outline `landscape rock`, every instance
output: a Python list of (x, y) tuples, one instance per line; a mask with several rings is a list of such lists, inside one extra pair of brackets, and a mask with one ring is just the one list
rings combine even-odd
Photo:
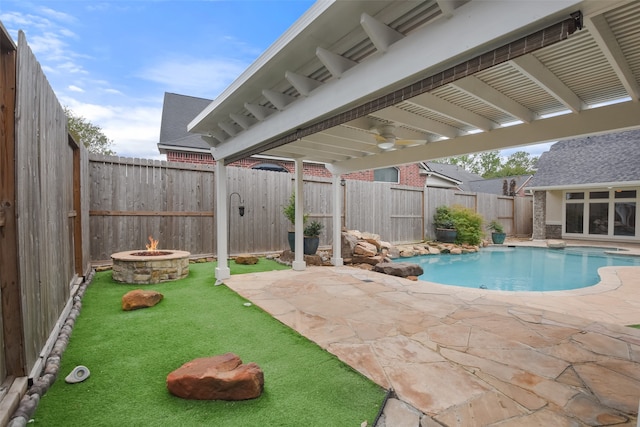
[(231, 401), (252, 399), (260, 396), (264, 388), (264, 373), (256, 363), (243, 364), (241, 359), (233, 353), (226, 354), (203, 358), (198, 358), (186, 363), (176, 370), (167, 375), (167, 386), (170, 393), (181, 398), (197, 400), (224, 400)]
[(348, 232), (342, 232), (341, 236), (341, 251), (343, 258), (350, 258), (354, 254), (354, 249), (358, 242), (358, 237)]
[(387, 262), (386, 261), (385, 257), (378, 255), (369, 257), (367, 256), (354, 255), (351, 261), (352, 263), (357, 264), (363, 264), (376, 265), (383, 262)]
[(560, 240), (548, 240), (547, 243), (547, 247), (550, 248), (555, 248), (559, 249), (564, 248), (566, 247), (566, 243), (564, 241)]
[(388, 250), (386, 253), (387, 256), (393, 259), (396, 259), (400, 257), (400, 252), (398, 248), (394, 246), (389, 249)]
[(155, 306), (157, 304), (163, 299), (163, 294), (156, 291), (137, 289), (138, 290), (133, 290), (125, 294), (122, 298), (122, 308), (124, 311), (128, 311)]
[(381, 247), (381, 243), (380, 241), (370, 237), (368, 238), (366, 238), (363, 240), (375, 246), (377, 252), (380, 251)]
[(365, 241), (358, 241), (358, 242), (354, 249), (354, 254), (366, 256), (373, 256), (377, 255), (377, 250), (376, 246), (372, 244)]
[(235, 264), (246, 265), (253, 265), (257, 264), (259, 260), (258, 257), (248, 254), (240, 254), (242, 255), (238, 255), (235, 259)]
[(405, 258), (412, 257), (416, 255), (414, 250), (412, 249), (404, 249), (400, 251), (399, 255), (401, 258)]
[(455, 248), (451, 248), (449, 251), (450, 254), (455, 255), (459, 255), (463, 253), (462, 248), (456, 247)]
[(422, 267), (416, 264), (400, 262), (401, 263), (382, 263), (378, 264), (374, 267), (374, 271), (379, 272), (386, 274), (405, 278), (411, 276), (421, 276), (424, 272)]

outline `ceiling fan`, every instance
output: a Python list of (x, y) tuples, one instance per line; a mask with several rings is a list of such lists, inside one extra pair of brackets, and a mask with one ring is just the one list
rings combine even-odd
[(396, 127), (391, 124), (386, 124), (382, 125), (378, 125), (371, 130), (375, 133), (375, 137), (378, 147), (383, 150), (389, 150), (393, 148), (398, 145), (414, 145), (418, 143), (423, 141), (407, 139), (400, 139), (396, 136), (395, 131)]

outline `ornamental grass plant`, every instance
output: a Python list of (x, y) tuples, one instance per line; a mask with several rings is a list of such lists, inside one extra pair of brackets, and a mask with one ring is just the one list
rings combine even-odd
[[(385, 391), (315, 344), (281, 323), (255, 305), (245, 306), (246, 300), (223, 285), (214, 286), (214, 263), (191, 264), (188, 279), (142, 287), (163, 293), (164, 299), (154, 307), (126, 312), (121, 309), (121, 298), (128, 291), (141, 288), (140, 285), (123, 285), (112, 281), (110, 271), (97, 273), (85, 293), (82, 310), (62, 359), (57, 381), (43, 397), (34, 416), (33, 425), (50, 426), (299, 426), (360, 426), (366, 419), (371, 426), (384, 400)], [(265, 383), (264, 392), (259, 398), (243, 401), (199, 401), (182, 399), (169, 394), (165, 380), (169, 373), (192, 359), (227, 353), (237, 353), (244, 363), (255, 362), (264, 370)], [(289, 268), (261, 258), (255, 266), (240, 266), (230, 263), (232, 274)], [(86, 365), (91, 374), (83, 383), (65, 384), (64, 377), (78, 365)]]

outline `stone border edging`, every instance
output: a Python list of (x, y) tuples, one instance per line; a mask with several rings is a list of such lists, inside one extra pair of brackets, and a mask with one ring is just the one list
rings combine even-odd
[(47, 357), (42, 376), (38, 377), (29, 388), (21, 400), (19, 405), (12, 415), (7, 427), (25, 427), (34, 415), (40, 400), (46, 393), (56, 380), (59, 372), (61, 359), (64, 352), (68, 344), (76, 320), (82, 308), (82, 299), (87, 288), (96, 273), (93, 269), (80, 286), (73, 297), (73, 305), (59, 333), (55, 343), (51, 351)]

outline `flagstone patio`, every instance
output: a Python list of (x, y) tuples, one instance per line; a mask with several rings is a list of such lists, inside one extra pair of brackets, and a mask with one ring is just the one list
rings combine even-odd
[(478, 290), (408, 280), (348, 267), (310, 267), (305, 271), (280, 271), (232, 276), (225, 284), (284, 323), (318, 344), (386, 389), (392, 388), (400, 399), (422, 412), (422, 426), (562, 426), (607, 425), (636, 426), (640, 391), (640, 331), (623, 325), (640, 323), (640, 275), (636, 267), (606, 267), (603, 283), (589, 289), (539, 294)]

